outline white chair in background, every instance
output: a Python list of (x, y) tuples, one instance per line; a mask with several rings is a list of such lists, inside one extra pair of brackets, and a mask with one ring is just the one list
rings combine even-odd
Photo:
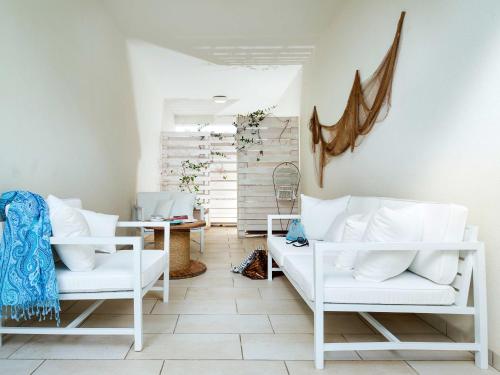
[[(141, 237), (51, 237), (50, 241), (52, 245), (131, 245), (134, 250), (121, 250), (111, 254), (96, 254), (96, 266), (92, 271), (84, 272), (73, 272), (60, 264), (56, 264), (56, 273), (59, 289), (59, 297), (61, 301), (70, 300), (97, 300), (65, 327), (2, 327), (0, 322), (0, 346), (2, 334), (89, 335), (133, 335), (135, 340), (134, 347), (135, 351), (141, 351), (143, 346), (143, 320), (142, 301), (145, 294), (151, 290), (161, 290), (163, 294), (163, 303), (168, 302), (169, 280), (169, 237), (170, 231), (168, 222), (118, 222), (117, 227), (124, 228), (142, 228), (149, 226), (164, 227), (164, 250), (143, 250), (143, 241)], [(134, 308), (134, 323), (132, 328), (79, 328), (80, 324), (84, 322), (104, 301), (111, 299), (132, 299)], [(154, 286), (163, 274), (163, 286)], [(0, 223), (0, 234), (3, 230), (2, 223)]]
[[(154, 213), (157, 206), (161, 201), (173, 201), (173, 205), (171, 211), (170, 216), (175, 216), (186, 215), (191, 218), (208, 221), (208, 210), (203, 207), (196, 205), (196, 198), (195, 194), (184, 192), (161, 191), (163, 192), (138, 192), (137, 195), (136, 204), (134, 207), (134, 219), (140, 221), (149, 220)], [(205, 242), (204, 238), (205, 236), (204, 228), (191, 229), (191, 233), (196, 232), (200, 234), (200, 240), (199, 244), (200, 248), (200, 252), (204, 252)], [(144, 238), (144, 231), (142, 231), (143, 236)]]

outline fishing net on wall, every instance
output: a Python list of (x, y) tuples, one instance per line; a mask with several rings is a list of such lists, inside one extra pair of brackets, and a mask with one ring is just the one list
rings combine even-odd
[(334, 124), (322, 124), (319, 120), (317, 110), (315, 105), (309, 125), (312, 134), (312, 151), (316, 154), (316, 148), (319, 147), (319, 154), (317, 158), (317, 169), (320, 187), (323, 187), (323, 178), (324, 168), (331, 157), (340, 155), (349, 149), (353, 151), (359, 142), (361, 136), (368, 134), (376, 122), (381, 121), (387, 116), (390, 107), (392, 84), (398, 49), (405, 12), (402, 12), (397, 26), (397, 30), (392, 44), (382, 62), (373, 74), (366, 81), (361, 82), (359, 70), (355, 72), (354, 82), (350, 92), (346, 107), (340, 120)]

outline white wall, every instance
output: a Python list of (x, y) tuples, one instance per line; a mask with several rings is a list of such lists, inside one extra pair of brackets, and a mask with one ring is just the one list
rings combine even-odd
[[(305, 70), (303, 79), (301, 137), (301, 164), (304, 192), (315, 196), (332, 197), (348, 194), (375, 195), (460, 203), (470, 208), (469, 222), (480, 225), (480, 238), (486, 242), (487, 256), (490, 348), (500, 354), (500, 222), (500, 2), (495, 0), (483, 1), (450, 0), (422, 1), (364, 1), (346, 1), (317, 45), (314, 59)], [(310, 144), (310, 133), (307, 126), (313, 105), (317, 105), (322, 123), (335, 123), (343, 112), (356, 68), (360, 69), (362, 78), (371, 74), (381, 61), (391, 42), (401, 10), (407, 11), (393, 88), (392, 109), (387, 119), (376, 126), (354, 153), (348, 152), (334, 159), (326, 168), (324, 189), (319, 188), (316, 181)], [(470, 322), (450, 317), (448, 331), (455, 333), (462, 328), (470, 335)]]
[(47, 0), (43, 1), (3, 0), (0, 4), (0, 129), (1, 146), (0, 167), (0, 190), (27, 189), (45, 195), (51, 193), (64, 197), (81, 197), (86, 207), (100, 211), (118, 213), (124, 218), (130, 216), (130, 206), (134, 198), (137, 160), (139, 150), (125, 45), (125, 41), (104, 11), (100, 2), (89, 0), (81, 1)]

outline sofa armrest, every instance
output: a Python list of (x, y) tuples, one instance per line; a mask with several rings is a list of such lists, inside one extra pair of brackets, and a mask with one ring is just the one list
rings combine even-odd
[(371, 242), (332, 242), (314, 241), (314, 250), (322, 253), (327, 252), (350, 251), (356, 251), (358, 250), (369, 251), (446, 251), (461, 250), (476, 251), (480, 250), (484, 243), (475, 241), (461, 242), (409, 242), (393, 243)]
[(268, 238), (272, 237), (272, 234), (273, 220), (292, 219), (300, 219), (302, 215), (294, 214), (285, 214), (281, 215), (273, 214), (272, 215), (268, 215), (268, 223), (267, 236)]

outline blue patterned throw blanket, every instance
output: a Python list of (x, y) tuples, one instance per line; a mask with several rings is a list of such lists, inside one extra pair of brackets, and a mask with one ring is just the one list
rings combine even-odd
[[(60, 309), (56, 276), (53, 257), (50, 244), (51, 228), (47, 204), (41, 196), (27, 191), (10, 191), (2, 194), (0, 198), (0, 220), (7, 220), (0, 245), (0, 317), (10, 309), (11, 318), (17, 320), (35, 317), (41, 320), (47, 318), (55, 318), (59, 325), (59, 315)], [(10, 204), (7, 215), (5, 215), (5, 207)]]

